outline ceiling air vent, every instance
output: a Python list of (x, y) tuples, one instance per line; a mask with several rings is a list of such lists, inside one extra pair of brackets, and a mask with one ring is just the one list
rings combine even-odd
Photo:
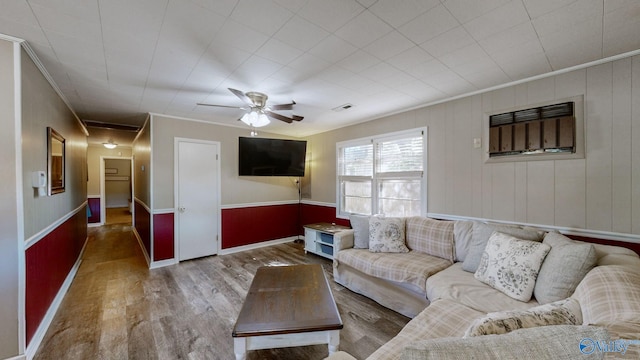
[(347, 103), (340, 106), (336, 107), (332, 109), (333, 111), (338, 112), (345, 110), (347, 110), (353, 107), (355, 105), (348, 103)]
[(135, 125), (121, 124), (109, 123), (90, 120), (83, 120), (86, 127), (98, 128), (105, 129), (115, 130), (126, 131), (136, 132), (140, 130), (140, 127)]

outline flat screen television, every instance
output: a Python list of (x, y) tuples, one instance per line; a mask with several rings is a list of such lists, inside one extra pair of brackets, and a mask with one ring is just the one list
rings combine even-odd
[(306, 145), (306, 141), (247, 137), (239, 137), (239, 176), (281, 176), (300, 177), (304, 176), (305, 167)]

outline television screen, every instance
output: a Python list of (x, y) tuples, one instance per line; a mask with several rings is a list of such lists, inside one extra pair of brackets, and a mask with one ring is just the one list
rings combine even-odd
[(239, 176), (285, 176), (300, 177), (304, 176), (306, 149), (306, 141), (261, 138), (249, 137), (239, 137)]

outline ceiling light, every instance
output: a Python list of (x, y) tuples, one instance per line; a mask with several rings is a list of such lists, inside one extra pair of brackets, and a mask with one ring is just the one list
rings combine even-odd
[(110, 139), (108, 142), (103, 143), (103, 146), (108, 149), (113, 149), (117, 147), (117, 144), (113, 142), (114, 141)]
[(268, 125), (270, 121), (267, 116), (262, 110), (253, 108), (250, 112), (245, 114), (240, 120), (246, 124), (253, 127), (262, 127)]

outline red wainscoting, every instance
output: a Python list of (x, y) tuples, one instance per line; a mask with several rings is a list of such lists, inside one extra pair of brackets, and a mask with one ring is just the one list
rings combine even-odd
[[(322, 222), (334, 223), (345, 226), (350, 226), (349, 220), (336, 218), (336, 208), (332, 206), (325, 206), (306, 204), (302, 204), (302, 212), (300, 225), (303, 226), (307, 224)], [(302, 227), (300, 229), (301, 234), (304, 234)]]
[(25, 254), (26, 276), (26, 297), (25, 302), (26, 340), (28, 345), (61, 287), (79, 257), (87, 238), (87, 213), (85, 207), (26, 250)]
[(146, 209), (146, 208), (136, 201), (135, 204), (135, 228), (141, 239), (144, 246), (144, 249), (151, 260), (151, 244), (150, 240), (151, 236), (150, 227), (150, 213)]
[(89, 217), (88, 218), (88, 223), (99, 223), (101, 219), (100, 220), (101, 215), (100, 198), (88, 198), (88, 205), (91, 212), (91, 216)]
[(165, 260), (174, 258), (174, 213), (168, 213), (166, 214), (153, 214), (154, 223), (153, 221), (154, 227), (153, 234), (154, 248), (153, 261)]
[(222, 249), (257, 243), (265, 241), (285, 238), (299, 235), (298, 226), (298, 222), (301, 212), (299, 204), (285, 204), (283, 205), (259, 206), (228, 209), (223, 209), (221, 215), (222, 221)]

